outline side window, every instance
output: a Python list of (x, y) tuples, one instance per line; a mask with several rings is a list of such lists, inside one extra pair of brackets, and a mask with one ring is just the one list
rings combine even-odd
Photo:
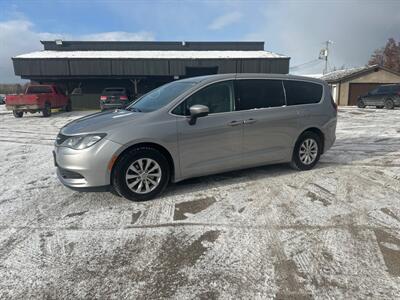
[(284, 106), (285, 104), (284, 93), (282, 85), (282, 81), (278, 80), (252, 79), (237, 80), (237, 89), (240, 106), (240, 110), (245, 110), (263, 108)]
[(391, 87), (389, 86), (382, 86), (380, 87), (379, 87), (377, 95), (378, 94), (386, 94), (391, 92)]
[(376, 88), (372, 90), (368, 93), (371, 95), (376, 95), (378, 90), (378, 88)]
[(321, 101), (323, 89), (322, 85), (314, 83), (308, 82), (289, 80), (283, 80), (286, 94), (287, 105), (297, 105), (317, 103)]
[(224, 82), (216, 83), (211, 85), (204, 88), (192, 95), (184, 101), (172, 111), (173, 114), (182, 115), (190, 115), (189, 108), (194, 105), (198, 104), (208, 106), (210, 114), (217, 113), (228, 112), (234, 110), (234, 104), (233, 81), (226, 81)]

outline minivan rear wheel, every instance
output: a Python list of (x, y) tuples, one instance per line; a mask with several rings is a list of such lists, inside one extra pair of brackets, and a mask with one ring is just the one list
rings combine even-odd
[(320, 158), (322, 146), (321, 148), (321, 139), (319, 135), (315, 133), (310, 131), (306, 131), (299, 137), (295, 145), (292, 158), (291, 164), (290, 164), (293, 169), (300, 170), (310, 170), (316, 165)]
[(144, 201), (152, 199), (158, 195), (165, 189), (169, 182), (170, 176), (170, 170), (168, 162), (164, 155), (155, 149), (147, 147), (140, 147), (129, 151), (122, 156), (117, 162), (113, 170), (112, 179), (112, 184), (117, 193), (126, 198), (133, 201)]

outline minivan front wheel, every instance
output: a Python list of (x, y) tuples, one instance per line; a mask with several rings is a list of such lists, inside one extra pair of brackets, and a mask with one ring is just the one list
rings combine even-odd
[(168, 162), (164, 155), (155, 149), (146, 147), (138, 147), (124, 154), (117, 162), (114, 168), (112, 176), (112, 184), (117, 193), (126, 198), (133, 201), (144, 201), (149, 200), (157, 196), (165, 189), (168, 184), (170, 176), (170, 170)]
[(315, 132), (307, 131), (301, 135), (296, 143), (293, 154), (291, 163), (291, 167), (297, 170), (310, 170), (316, 165), (320, 158), (321, 150), (321, 138)]

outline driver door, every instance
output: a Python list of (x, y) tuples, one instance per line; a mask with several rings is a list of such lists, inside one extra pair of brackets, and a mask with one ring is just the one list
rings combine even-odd
[[(242, 165), (242, 146), (243, 132), (242, 113), (239, 111), (235, 111), (235, 102), (233, 81), (224, 81), (209, 85), (196, 92), (190, 96), (174, 109), (171, 113), (176, 114), (181, 175), (184, 178), (210, 174), (235, 169)], [(188, 121), (190, 107), (197, 104), (206, 105), (209, 109), (209, 115), (197, 119), (195, 125), (190, 125)]]

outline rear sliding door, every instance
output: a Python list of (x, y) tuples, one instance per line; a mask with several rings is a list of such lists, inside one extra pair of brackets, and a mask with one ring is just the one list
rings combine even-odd
[(293, 139), (297, 132), (297, 114), (295, 108), (286, 107), (285, 95), (282, 80), (262, 79), (237, 79), (236, 84), (237, 100), (243, 119), (243, 155), (244, 163), (249, 166), (259, 164), (286, 161), (291, 158)]

